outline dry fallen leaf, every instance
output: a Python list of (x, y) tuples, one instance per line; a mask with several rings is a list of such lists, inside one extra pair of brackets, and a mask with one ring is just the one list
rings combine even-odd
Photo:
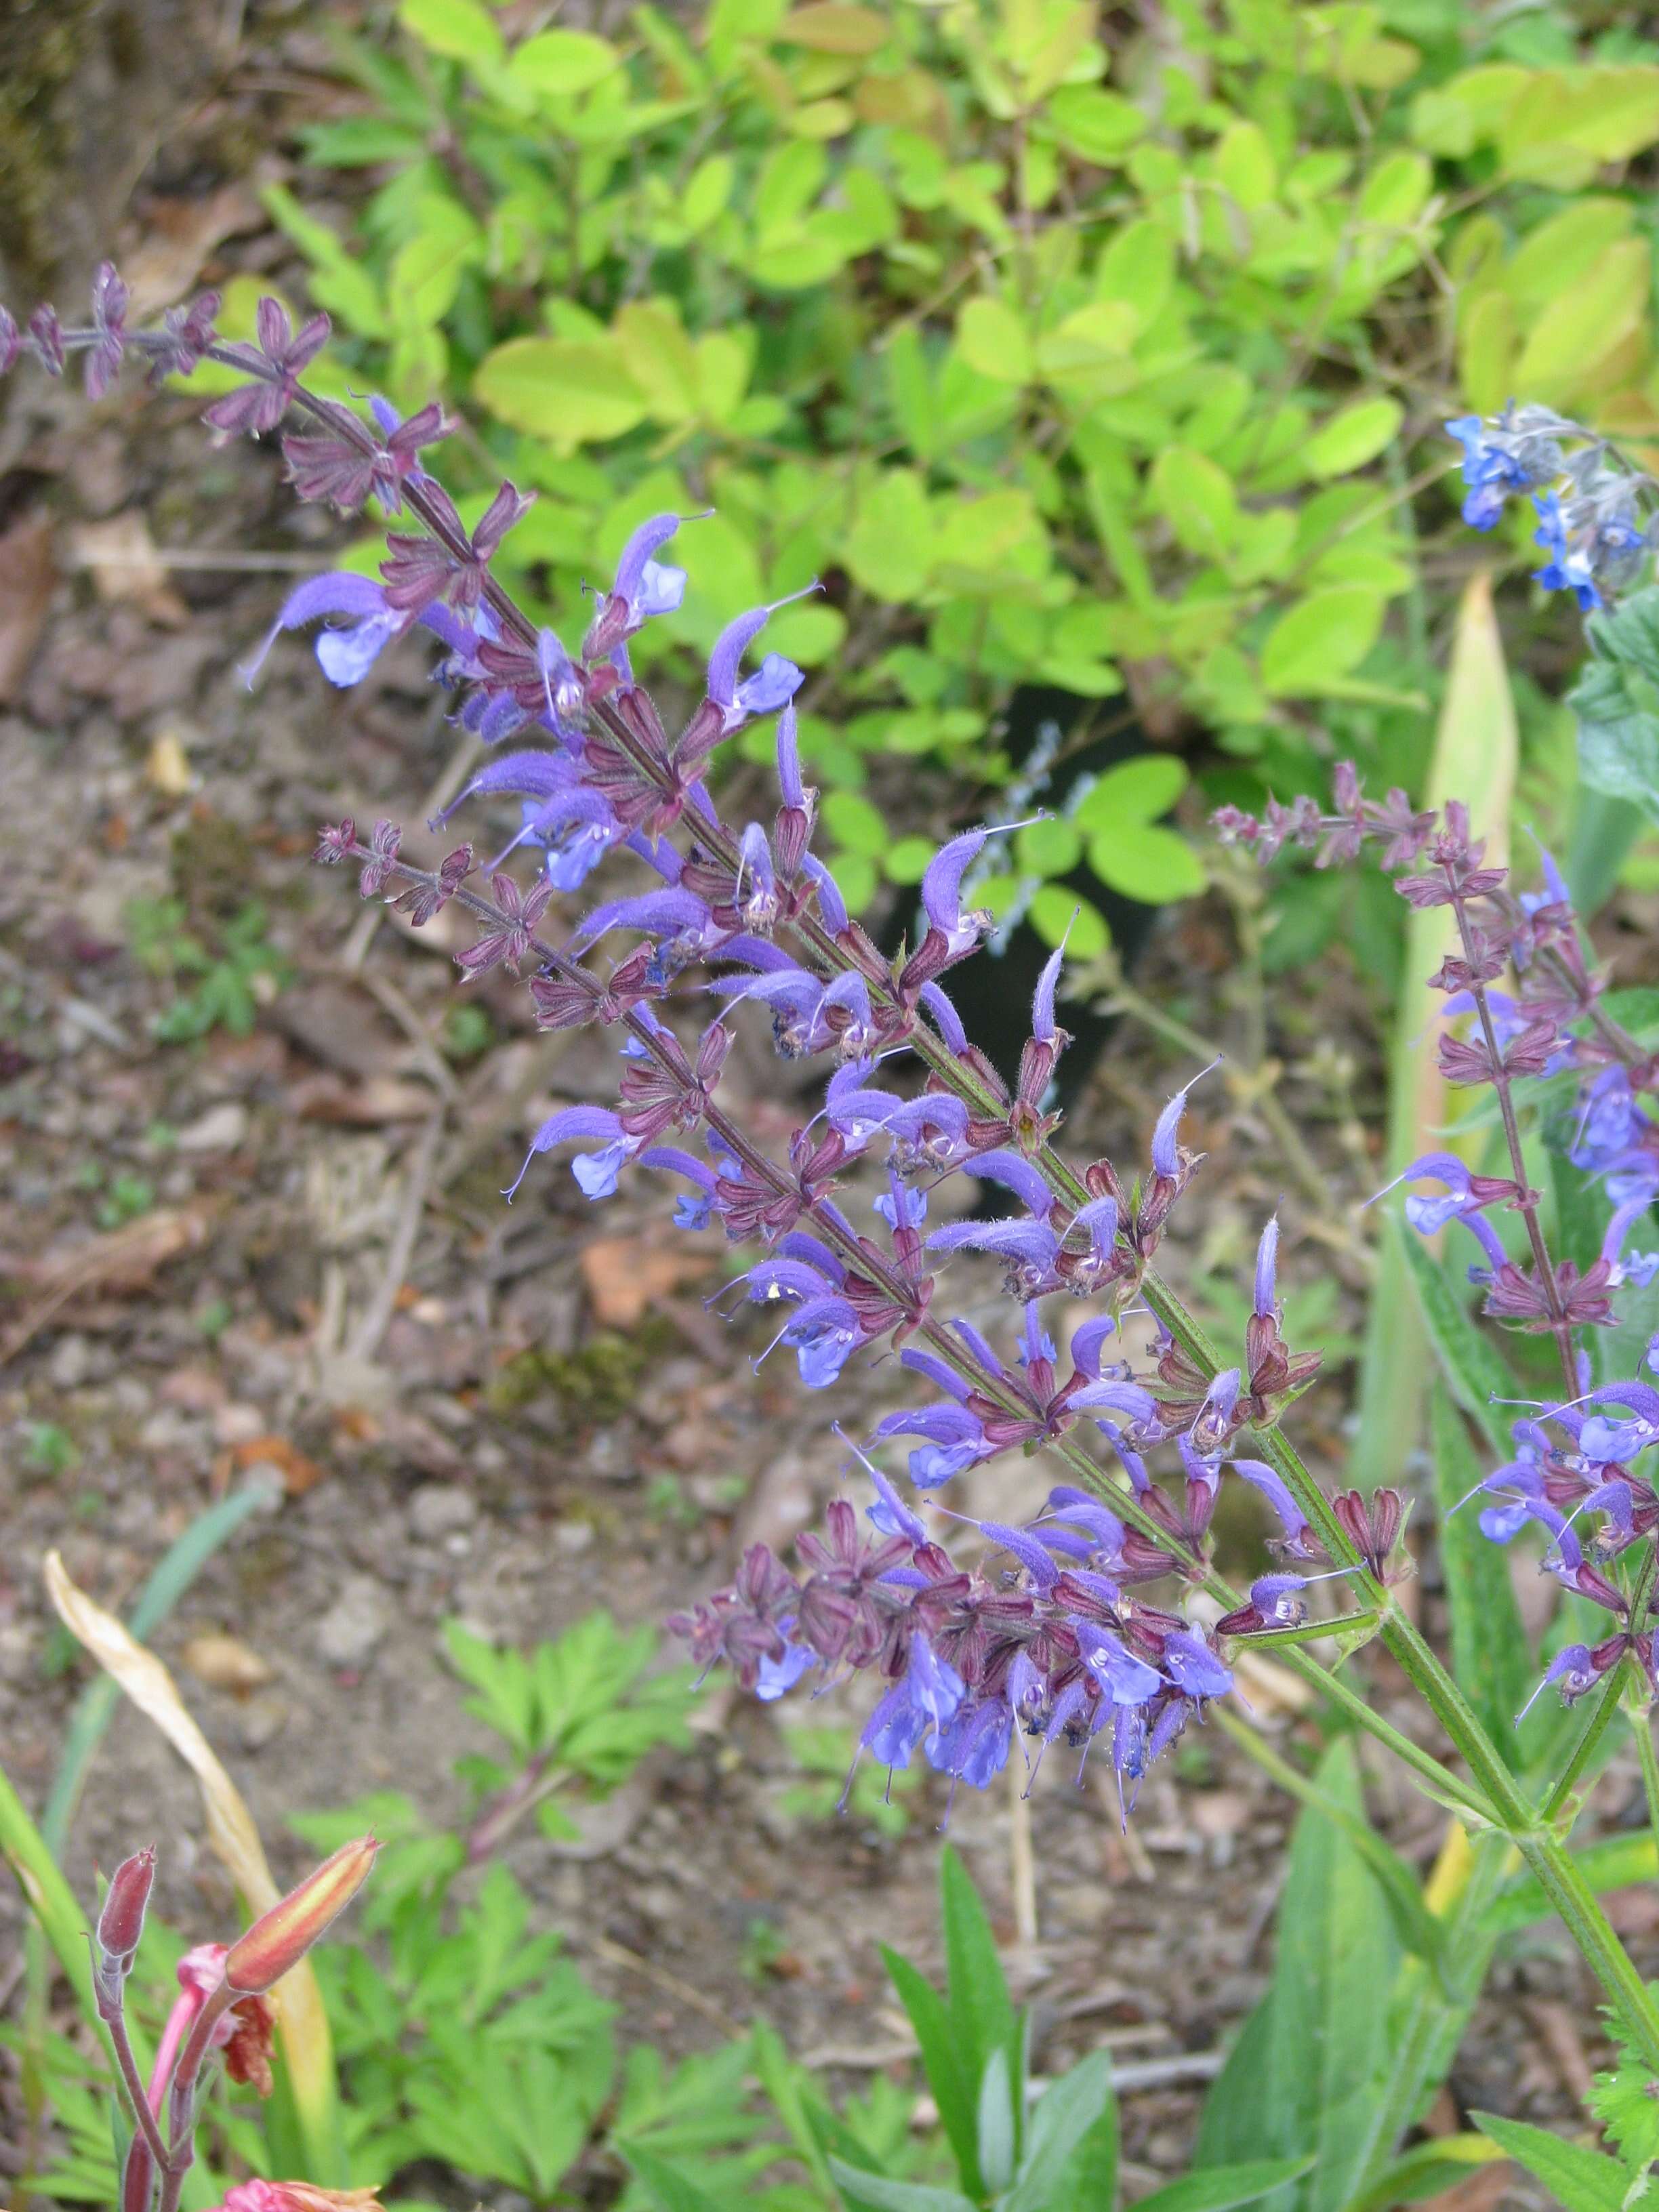
[(325, 1470), (283, 1437), (266, 1433), (235, 1445), (234, 1451), (234, 1464), (243, 1471), (258, 1465), (274, 1466), (280, 1473), (285, 1494), (294, 1498), (303, 1494), (324, 1479)]
[(710, 1263), (706, 1256), (640, 1237), (599, 1239), (585, 1246), (580, 1256), (580, 1271), (597, 1318), (603, 1325), (626, 1329), (635, 1325), (654, 1304), (684, 1284), (705, 1276)]
[(266, 219), (259, 200), (246, 184), (238, 180), (204, 198), (155, 198), (144, 208), (145, 235), (121, 258), (122, 272), (131, 290), (131, 319), (142, 322), (180, 300), (195, 285), (207, 258), (225, 238), (263, 227)]
[(391, 1122), (429, 1118), (434, 1106), (434, 1091), (425, 1084), (377, 1075), (363, 1080), (350, 1080), (330, 1073), (321, 1073), (289, 1085), (287, 1094), (288, 1108), (301, 1118), (347, 1126), (372, 1127)]
[(264, 1686), (276, 1678), (269, 1663), (236, 1637), (222, 1633), (206, 1633), (191, 1638), (183, 1646), (180, 1656), (188, 1669), (207, 1686), (240, 1693)]
[(0, 538), (0, 703), (10, 703), (19, 694), (44, 623), (57, 580), (51, 526), (44, 521), (25, 519), (17, 522)]
[(97, 595), (108, 602), (131, 602), (153, 620), (167, 627), (181, 626), (188, 618), (187, 606), (169, 585), (167, 566), (153, 543), (145, 517), (138, 509), (130, 509), (105, 521), (83, 524), (70, 533), (70, 556), (72, 565), (89, 570)]
[(146, 1288), (160, 1268), (184, 1253), (200, 1248), (207, 1238), (209, 1208), (159, 1208), (69, 1251), (33, 1260), (15, 1255), (0, 1255), (0, 1276), (30, 1283), (41, 1293), (0, 1342), (0, 1366), (14, 1358), (61, 1309), (79, 1296), (131, 1296)]
[[(169, 1741), (197, 1778), (205, 1809), (210, 1844), (230, 1874), (252, 1917), (268, 1911), (279, 1899), (252, 1814), (238, 1790), (187, 1710), (167, 1668), (119, 1622), (74, 1583), (55, 1550), (44, 1559), (44, 1575), (52, 1602), (64, 1626)], [(291, 2069), (310, 2081), (333, 2064), (328, 2025), (315, 1975), (307, 1960), (275, 1985), (284, 2051)]]

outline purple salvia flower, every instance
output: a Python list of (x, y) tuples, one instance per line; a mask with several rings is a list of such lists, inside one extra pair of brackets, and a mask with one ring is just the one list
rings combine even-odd
[(250, 690), (280, 632), (298, 629), (332, 614), (349, 617), (343, 627), (324, 629), (314, 643), (316, 657), (327, 679), (338, 688), (349, 688), (362, 681), (385, 646), (405, 627), (404, 618), (389, 608), (382, 587), (372, 579), (349, 572), (332, 572), (307, 580), (289, 594), (253, 659), (241, 672)]
[(1168, 1181), (1180, 1181), (1182, 1174), (1182, 1156), (1177, 1139), (1179, 1126), (1185, 1111), (1190, 1090), (1220, 1062), (1218, 1059), (1211, 1063), (1177, 1092), (1157, 1119), (1151, 1146), (1151, 1158), (1155, 1173)]
[(103, 397), (118, 373), (126, 346), (125, 319), (130, 298), (129, 290), (112, 262), (101, 263), (94, 275), (92, 289), (92, 317), (98, 337), (86, 356), (85, 386), (88, 398), (94, 401)]
[(314, 317), (295, 334), (285, 309), (269, 295), (259, 301), (256, 314), (257, 347), (275, 376), (258, 378), (216, 400), (205, 412), (204, 420), (220, 434), (264, 434), (276, 428), (297, 392), (299, 374), (327, 340), (331, 325), (326, 314)]
[(1279, 1232), (1278, 1219), (1276, 1215), (1267, 1223), (1259, 1243), (1255, 1272), (1253, 1311), (1259, 1319), (1274, 1319), (1279, 1312), (1276, 1297), (1276, 1268)]
[(35, 309), (28, 319), (28, 335), (37, 358), (49, 374), (55, 378), (63, 376), (65, 362), (65, 352), (62, 327), (55, 311), (49, 306), (42, 305)]
[(775, 711), (787, 704), (804, 679), (800, 670), (780, 654), (769, 653), (756, 673), (740, 680), (738, 672), (744, 654), (774, 612), (822, 587), (815, 580), (802, 590), (737, 617), (719, 635), (708, 665), (707, 697), (719, 711), (720, 734), (729, 735), (753, 715)]
[(612, 1110), (592, 1105), (574, 1105), (557, 1110), (539, 1127), (532, 1139), (522, 1169), (504, 1195), (511, 1200), (527, 1173), (532, 1158), (565, 1142), (601, 1139), (606, 1140), (598, 1152), (577, 1156), (572, 1164), (573, 1176), (589, 1200), (597, 1200), (614, 1194), (622, 1166), (636, 1149), (635, 1142), (626, 1136), (619, 1116)]

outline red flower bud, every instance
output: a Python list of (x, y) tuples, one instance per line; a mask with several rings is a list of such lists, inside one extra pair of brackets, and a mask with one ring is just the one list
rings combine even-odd
[(225, 1983), (239, 1995), (264, 1992), (292, 1969), (358, 1890), (370, 1871), (380, 1846), (376, 1839), (368, 1836), (345, 1844), (288, 1895), (259, 1917), (231, 1948), (225, 1962)]
[(147, 1847), (125, 1859), (117, 1869), (110, 1884), (98, 1922), (97, 1936), (101, 1951), (110, 1958), (125, 1962), (131, 1960), (139, 1944), (155, 1872), (155, 1856), (154, 1847)]

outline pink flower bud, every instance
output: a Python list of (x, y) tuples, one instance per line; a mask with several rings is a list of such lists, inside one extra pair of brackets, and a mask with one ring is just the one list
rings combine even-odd
[(155, 1872), (155, 1856), (154, 1847), (147, 1847), (125, 1859), (117, 1869), (110, 1884), (98, 1922), (97, 1935), (100, 1948), (107, 1957), (125, 1962), (131, 1960), (139, 1944)]
[(286, 1897), (258, 1919), (230, 1948), (225, 1962), (225, 1978), (228, 1987), (240, 1995), (264, 1992), (290, 1971), (356, 1893), (369, 1873), (380, 1847), (377, 1839), (368, 1836), (345, 1844)]

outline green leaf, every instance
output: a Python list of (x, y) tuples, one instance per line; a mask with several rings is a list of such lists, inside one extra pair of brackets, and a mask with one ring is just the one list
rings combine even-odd
[(1018, 832), (1014, 844), (1016, 864), (1021, 873), (1048, 878), (1065, 875), (1075, 867), (1083, 853), (1083, 839), (1073, 819), (1055, 816), (1029, 823)]
[(478, 0), (400, 0), (398, 16), (403, 27), (431, 52), (447, 58), (473, 64), (500, 64), (505, 58), (507, 47), (498, 24)]
[(1000, 384), (1021, 385), (1030, 381), (1036, 366), (1029, 326), (1016, 309), (1002, 299), (981, 297), (967, 301), (957, 319), (957, 349), (964, 362), (979, 374)]
[(890, 833), (886, 817), (874, 804), (854, 792), (837, 791), (825, 794), (821, 809), (823, 821), (841, 846), (849, 852), (872, 859), (878, 858), (886, 848)]
[(1310, 2155), (1297, 2159), (1264, 2160), (1195, 2171), (1137, 2201), (1137, 2212), (1142, 2205), (1151, 2212), (1230, 2212), (1231, 2208), (1252, 2203), (1306, 2173), (1312, 2163)]
[(935, 556), (935, 532), (925, 483), (919, 471), (908, 469), (885, 470), (859, 494), (851, 526), (842, 549), (842, 558), (853, 581), (878, 599), (894, 605), (917, 598), (925, 587)]
[(1401, 404), (1392, 398), (1378, 398), (1358, 403), (1328, 418), (1304, 447), (1303, 459), (1310, 473), (1322, 480), (1360, 469), (1392, 443), (1405, 414)]
[(474, 392), (483, 404), (509, 426), (547, 439), (561, 451), (619, 436), (643, 421), (647, 411), (646, 399), (627, 374), (618, 346), (607, 340), (524, 337), (508, 340), (485, 356), (474, 377)]
[(694, 234), (702, 231), (723, 212), (730, 200), (736, 174), (735, 165), (731, 155), (718, 153), (707, 155), (694, 171), (681, 198), (678, 211), (687, 229)]
[(1094, 784), (1072, 817), (1084, 831), (1112, 830), (1128, 823), (1147, 823), (1169, 811), (1188, 784), (1189, 774), (1185, 763), (1171, 754), (1147, 754), (1119, 763), (1105, 771)]
[(586, 32), (555, 27), (532, 35), (514, 50), (508, 73), (526, 90), (538, 95), (563, 97), (586, 91), (614, 72), (621, 62), (617, 49), (606, 40)]
[(1568, 2212), (1622, 2212), (1632, 2178), (1615, 2160), (1529, 2124), (1477, 2112), (1469, 2114), (1480, 2131), (1553, 2192)]
[(1117, 2119), (1109, 2053), (1091, 2053), (1045, 2090), (1030, 2119), (1026, 2152), (1012, 2185), (999, 2201), (996, 2212), (1058, 2212), (1066, 2201), (1062, 2182), (1086, 2148), (1093, 2205), (1109, 2206), (1114, 2199), (1117, 2148)]
[[(831, 2156), (828, 2166), (844, 2204), (872, 2212), (975, 2212), (970, 2200), (956, 2191), (895, 2179), (871, 2173)], [(702, 2212), (701, 2207), (664, 2204), (664, 2212)]]
[(1482, 1534), (1470, 1492), (1489, 1471), (1473, 1449), (1466, 1425), (1443, 1383), (1436, 1382), (1431, 1399), (1431, 1435), (1442, 1571), (1450, 1617), (1453, 1674), (1492, 1739), (1518, 1770), (1547, 1752), (1554, 1730), (1540, 1703), (1521, 1732), (1516, 1721), (1535, 1685), (1536, 1674), (1510, 1577), (1507, 1553)]
[[(1278, 1923), (1278, 1946), (1270, 1990), (1247, 2023), (1206, 2100), (1199, 2132), (1197, 2163), (1202, 2169), (1263, 2159), (1314, 2160), (1314, 2179), (1297, 2199), (1288, 2187), (1272, 2191), (1267, 2212), (1337, 2212), (1383, 2147), (1373, 2142), (1393, 2046), (1386, 2000), (1400, 1961), (1400, 1946), (1373, 1873), (1349, 1837), (1322, 1813), (1310, 1808), (1297, 1821)], [(1341, 1739), (1328, 1750), (1314, 1778), (1323, 1796), (1358, 1820), (1364, 1817), (1352, 1740)]]
[(1090, 842), (1088, 854), (1091, 867), (1102, 882), (1121, 895), (1148, 904), (1168, 903), (1203, 892), (1209, 880), (1194, 851), (1177, 832), (1157, 826), (1128, 823), (1117, 829), (1098, 832)]
[(1064, 886), (1048, 883), (1034, 894), (1029, 909), (1029, 917), (1037, 936), (1053, 950), (1066, 942), (1071, 956), (1079, 961), (1097, 958), (1112, 943), (1109, 927), (1097, 908), (1089, 900), (1078, 896)]
[(1047, 114), (1063, 148), (1081, 159), (1097, 165), (1115, 165), (1146, 134), (1146, 117), (1130, 100), (1092, 85), (1064, 85), (1050, 95), (1047, 104)]
[(917, 2039), (924, 2070), (963, 2180), (979, 2194), (975, 2101), (965, 2050), (959, 2045), (944, 1999), (908, 1960), (882, 1945), (882, 1959)]
[(1179, 544), (1188, 551), (1214, 560), (1222, 560), (1235, 539), (1239, 519), (1236, 490), (1227, 473), (1207, 456), (1184, 447), (1171, 446), (1161, 453), (1152, 471), (1150, 490), (1158, 512), (1168, 521)]
[(1585, 625), (1593, 655), (1567, 697), (1577, 721), (1579, 767), (1583, 781), (1596, 791), (1638, 804), (1650, 820), (1659, 821), (1659, 586), (1650, 586), (1625, 599), (1614, 611), (1597, 613)]
[(720, 2200), (712, 2197), (676, 2168), (636, 2142), (625, 2143), (622, 2154), (662, 2212), (720, 2212)]
[(1510, 1444), (1504, 1411), (1493, 1401), (1515, 1395), (1512, 1376), (1490, 1339), (1478, 1329), (1456, 1288), (1450, 1264), (1437, 1258), (1413, 1230), (1395, 1224), (1420, 1313), (1443, 1376), (1455, 1402), (1474, 1419), (1499, 1460), (1510, 1456)]
[(976, 2148), (981, 2175), (987, 2191), (994, 2194), (1005, 2191), (1013, 2178), (1016, 2148), (1016, 2121), (1012, 2101), (1012, 2089), (1006, 2048), (999, 2047), (990, 2053), (981, 2077), (976, 2111)]
[(973, 1882), (956, 1850), (947, 1845), (941, 1854), (940, 1884), (950, 2024), (970, 2079), (977, 2081), (995, 2051), (1011, 2051), (1018, 2035), (1016, 2018), (989, 1923)]
[(1368, 654), (1380, 632), (1386, 606), (1382, 595), (1358, 587), (1340, 587), (1317, 592), (1295, 603), (1279, 618), (1263, 642), (1261, 655), (1261, 680), (1267, 691), (1278, 696), (1318, 696), (1329, 692)]

